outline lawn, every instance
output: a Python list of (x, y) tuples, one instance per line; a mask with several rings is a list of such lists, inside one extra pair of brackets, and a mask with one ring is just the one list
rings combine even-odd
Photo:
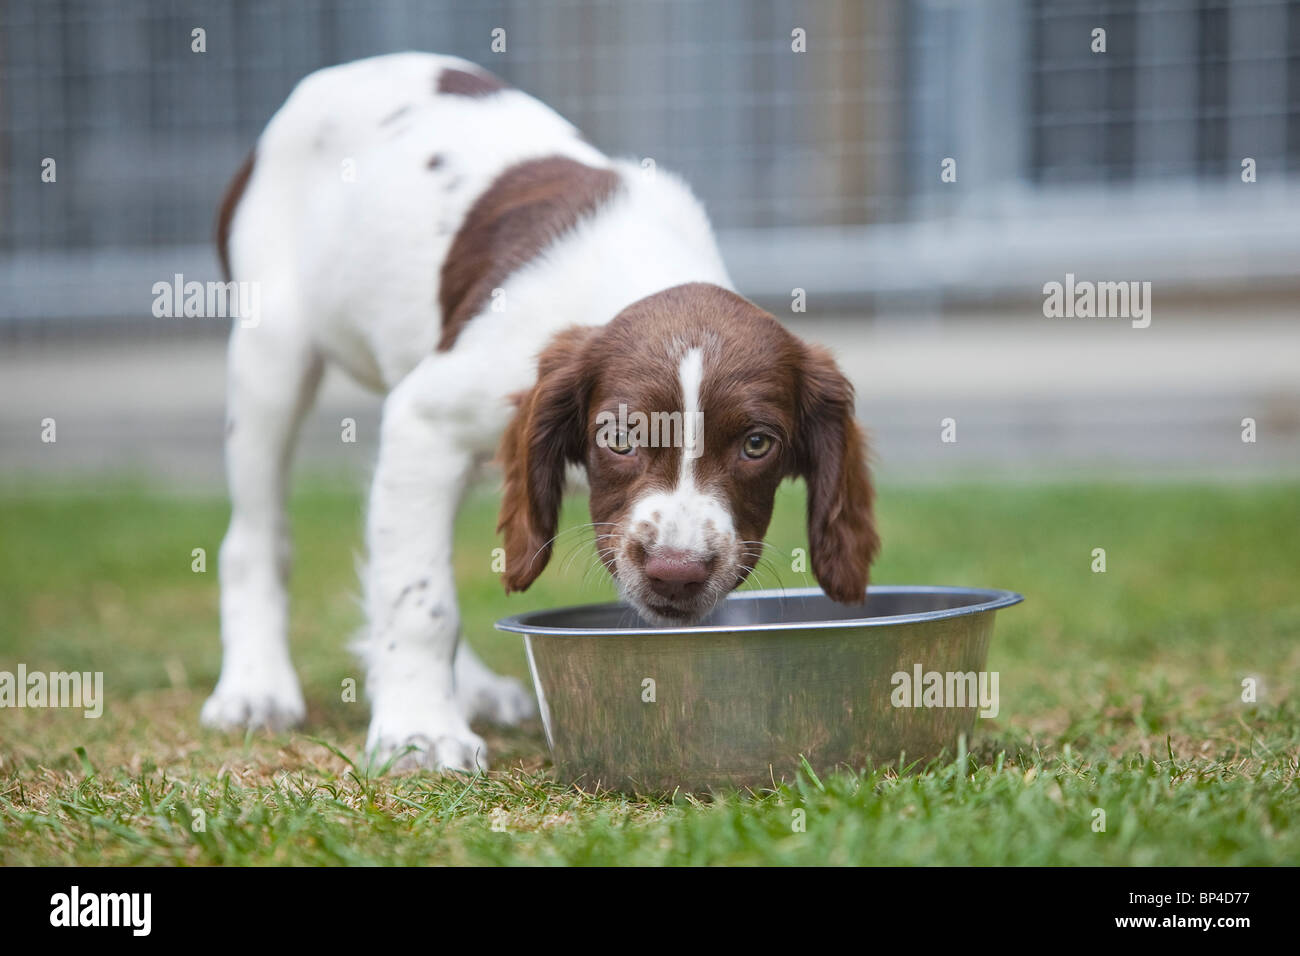
[[(576, 789), (552, 778), (540, 727), (482, 730), (493, 748), (494, 770), (486, 775), (371, 776), (359, 757), (367, 721), (366, 701), (344, 702), (340, 687), (361, 673), (345, 647), (360, 624), (355, 571), (361, 528), (359, 495), (310, 485), (296, 495), (293, 649), (309, 704), (308, 724), (293, 734), (226, 735), (199, 729), (196, 714), (218, 671), (216, 554), (228, 510), (220, 497), (171, 497), (132, 486), (11, 492), (0, 500), (0, 669), (103, 671), (107, 701), (100, 719), (60, 709), (0, 710), (0, 864), (974, 864), (1272, 864), (1300, 862), (1300, 538), (1300, 484), (1003, 484), (882, 488), (879, 507), (884, 545), (875, 581), (1007, 587), (1024, 593), (1025, 604), (1000, 612), (988, 667), (1000, 672), (1001, 713), (980, 723), (964, 761), (801, 779), (769, 792), (635, 798)], [(491, 665), (525, 677), (521, 642), (491, 629), (495, 618), (533, 607), (604, 599), (613, 592), (590, 568), (589, 544), (563, 550), (530, 592), (505, 598), (489, 564), (496, 502), (486, 493), (470, 498), (459, 526), (458, 564), (466, 632)], [(770, 536), (776, 570), (791, 567), (782, 554), (804, 545), (801, 486), (783, 488)], [(789, 572), (761, 583), (803, 586), (805, 575)], [(587, 520), (580, 500), (565, 513), (569, 525)], [(206, 549), (207, 571), (192, 571), (195, 548)], [(1092, 571), (1096, 547), (1106, 549), (1106, 572)], [(1255, 701), (1242, 701), (1247, 678), (1253, 679)]]

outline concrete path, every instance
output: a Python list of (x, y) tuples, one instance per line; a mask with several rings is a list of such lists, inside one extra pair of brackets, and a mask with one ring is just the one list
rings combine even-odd
[[(1134, 329), (1124, 320), (947, 318), (940, 322), (915, 318), (871, 321), (853, 317), (791, 321), (792, 329), (831, 347), (857, 387), (860, 416), (869, 429), (878, 471), (887, 481), (942, 480), (965, 476), (1045, 478), (1083, 474), (1123, 480), (1165, 475), (1253, 478), (1262, 475), (1300, 475), (1300, 320), (1277, 310), (1243, 319), (1194, 312), (1156, 318), (1148, 329)], [(206, 336), (192, 341), (125, 341), (84, 345), (70, 338), (0, 350), (0, 483), (12, 486), (33, 475), (41, 478), (134, 475), (179, 487), (221, 487), (224, 344)], [(302, 472), (362, 482), (372, 466), (380, 399), (332, 373), (306, 426), (299, 467)], [(1256, 419), (1257, 442), (1242, 442), (1242, 418)], [(41, 442), (41, 421), (55, 419), (57, 442)], [(357, 422), (357, 442), (341, 441), (344, 418)], [(944, 419), (954, 421), (956, 442), (943, 442)]]

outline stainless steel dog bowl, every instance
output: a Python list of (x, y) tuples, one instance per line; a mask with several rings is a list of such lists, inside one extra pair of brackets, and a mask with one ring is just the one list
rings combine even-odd
[(896, 673), (983, 673), (996, 610), (1019, 603), (1023, 597), (1010, 591), (944, 587), (871, 586), (865, 605), (837, 605), (817, 589), (746, 591), (731, 594), (700, 625), (660, 628), (645, 623), (627, 605), (616, 603), (531, 612), (498, 621), (499, 629), (523, 634), (544, 728), (558, 774), (566, 781), (633, 792), (700, 791), (727, 785), (757, 788), (791, 777), (804, 757), (816, 772), (939, 755), (971, 730), (979, 706), (895, 706)]

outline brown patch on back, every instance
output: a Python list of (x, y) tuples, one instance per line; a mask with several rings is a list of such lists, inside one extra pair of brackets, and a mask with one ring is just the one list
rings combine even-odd
[(442, 94), (476, 97), (487, 96), (509, 88), (501, 79), (485, 70), (471, 72), (454, 68), (447, 68), (440, 73), (437, 81), (436, 92)]
[(594, 213), (621, 186), (617, 172), (596, 168), (565, 157), (552, 156), (516, 164), (503, 172), (476, 200), (456, 235), (442, 266), (439, 297), (442, 313), (442, 332), (438, 351), (451, 349), (464, 326), (487, 305), (492, 291), (585, 217)]
[(234, 215), (251, 176), (255, 162), (256, 148), (249, 153), (235, 174), (227, 188), (219, 207), (216, 229), (216, 243), (224, 277), (228, 282), (233, 278), (230, 267), (228, 245)]

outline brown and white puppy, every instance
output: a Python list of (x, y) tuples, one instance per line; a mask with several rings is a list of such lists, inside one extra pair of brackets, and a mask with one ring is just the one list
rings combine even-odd
[(287, 533), (283, 504), (294, 434), (328, 361), (386, 395), (379, 454), (367, 518), (366, 631), (362, 644), (373, 710), (367, 747), (379, 758), (405, 752), (404, 762), (459, 769), (486, 763), (483, 742), (468, 728), (471, 717), (515, 721), (532, 711), (531, 698), (517, 682), (492, 674), (460, 640), (452, 561), (452, 530), (460, 498), (475, 465), (499, 450), (506, 476), (500, 527), (505, 539), (506, 590), (526, 589), (553, 552), (566, 467), (585, 468), (598, 553), (628, 602), (651, 623), (676, 624), (698, 620), (749, 574), (758, 559), (780, 480), (800, 476), (808, 482), (808, 529), (813, 572), (831, 598), (861, 602), (876, 547), (869, 476), (850, 385), (823, 350), (803, 343), (732, 289), (702, 208), (679, 179), (602, 155), (552, 110), (464, 60), (424, 54), (397, 54), (330, 68), (306, 78), (268, 125), (222, 207), (218, 232), (222, 260), (234, 281), (256, 284), (258, 309), (242, 308), (230, 343), (227, 456), (233, 518), (221, 551), (223, 667), (201, 717), (211, 726), (286, 725), (303, 717), (302, 695), (287, 650)]

